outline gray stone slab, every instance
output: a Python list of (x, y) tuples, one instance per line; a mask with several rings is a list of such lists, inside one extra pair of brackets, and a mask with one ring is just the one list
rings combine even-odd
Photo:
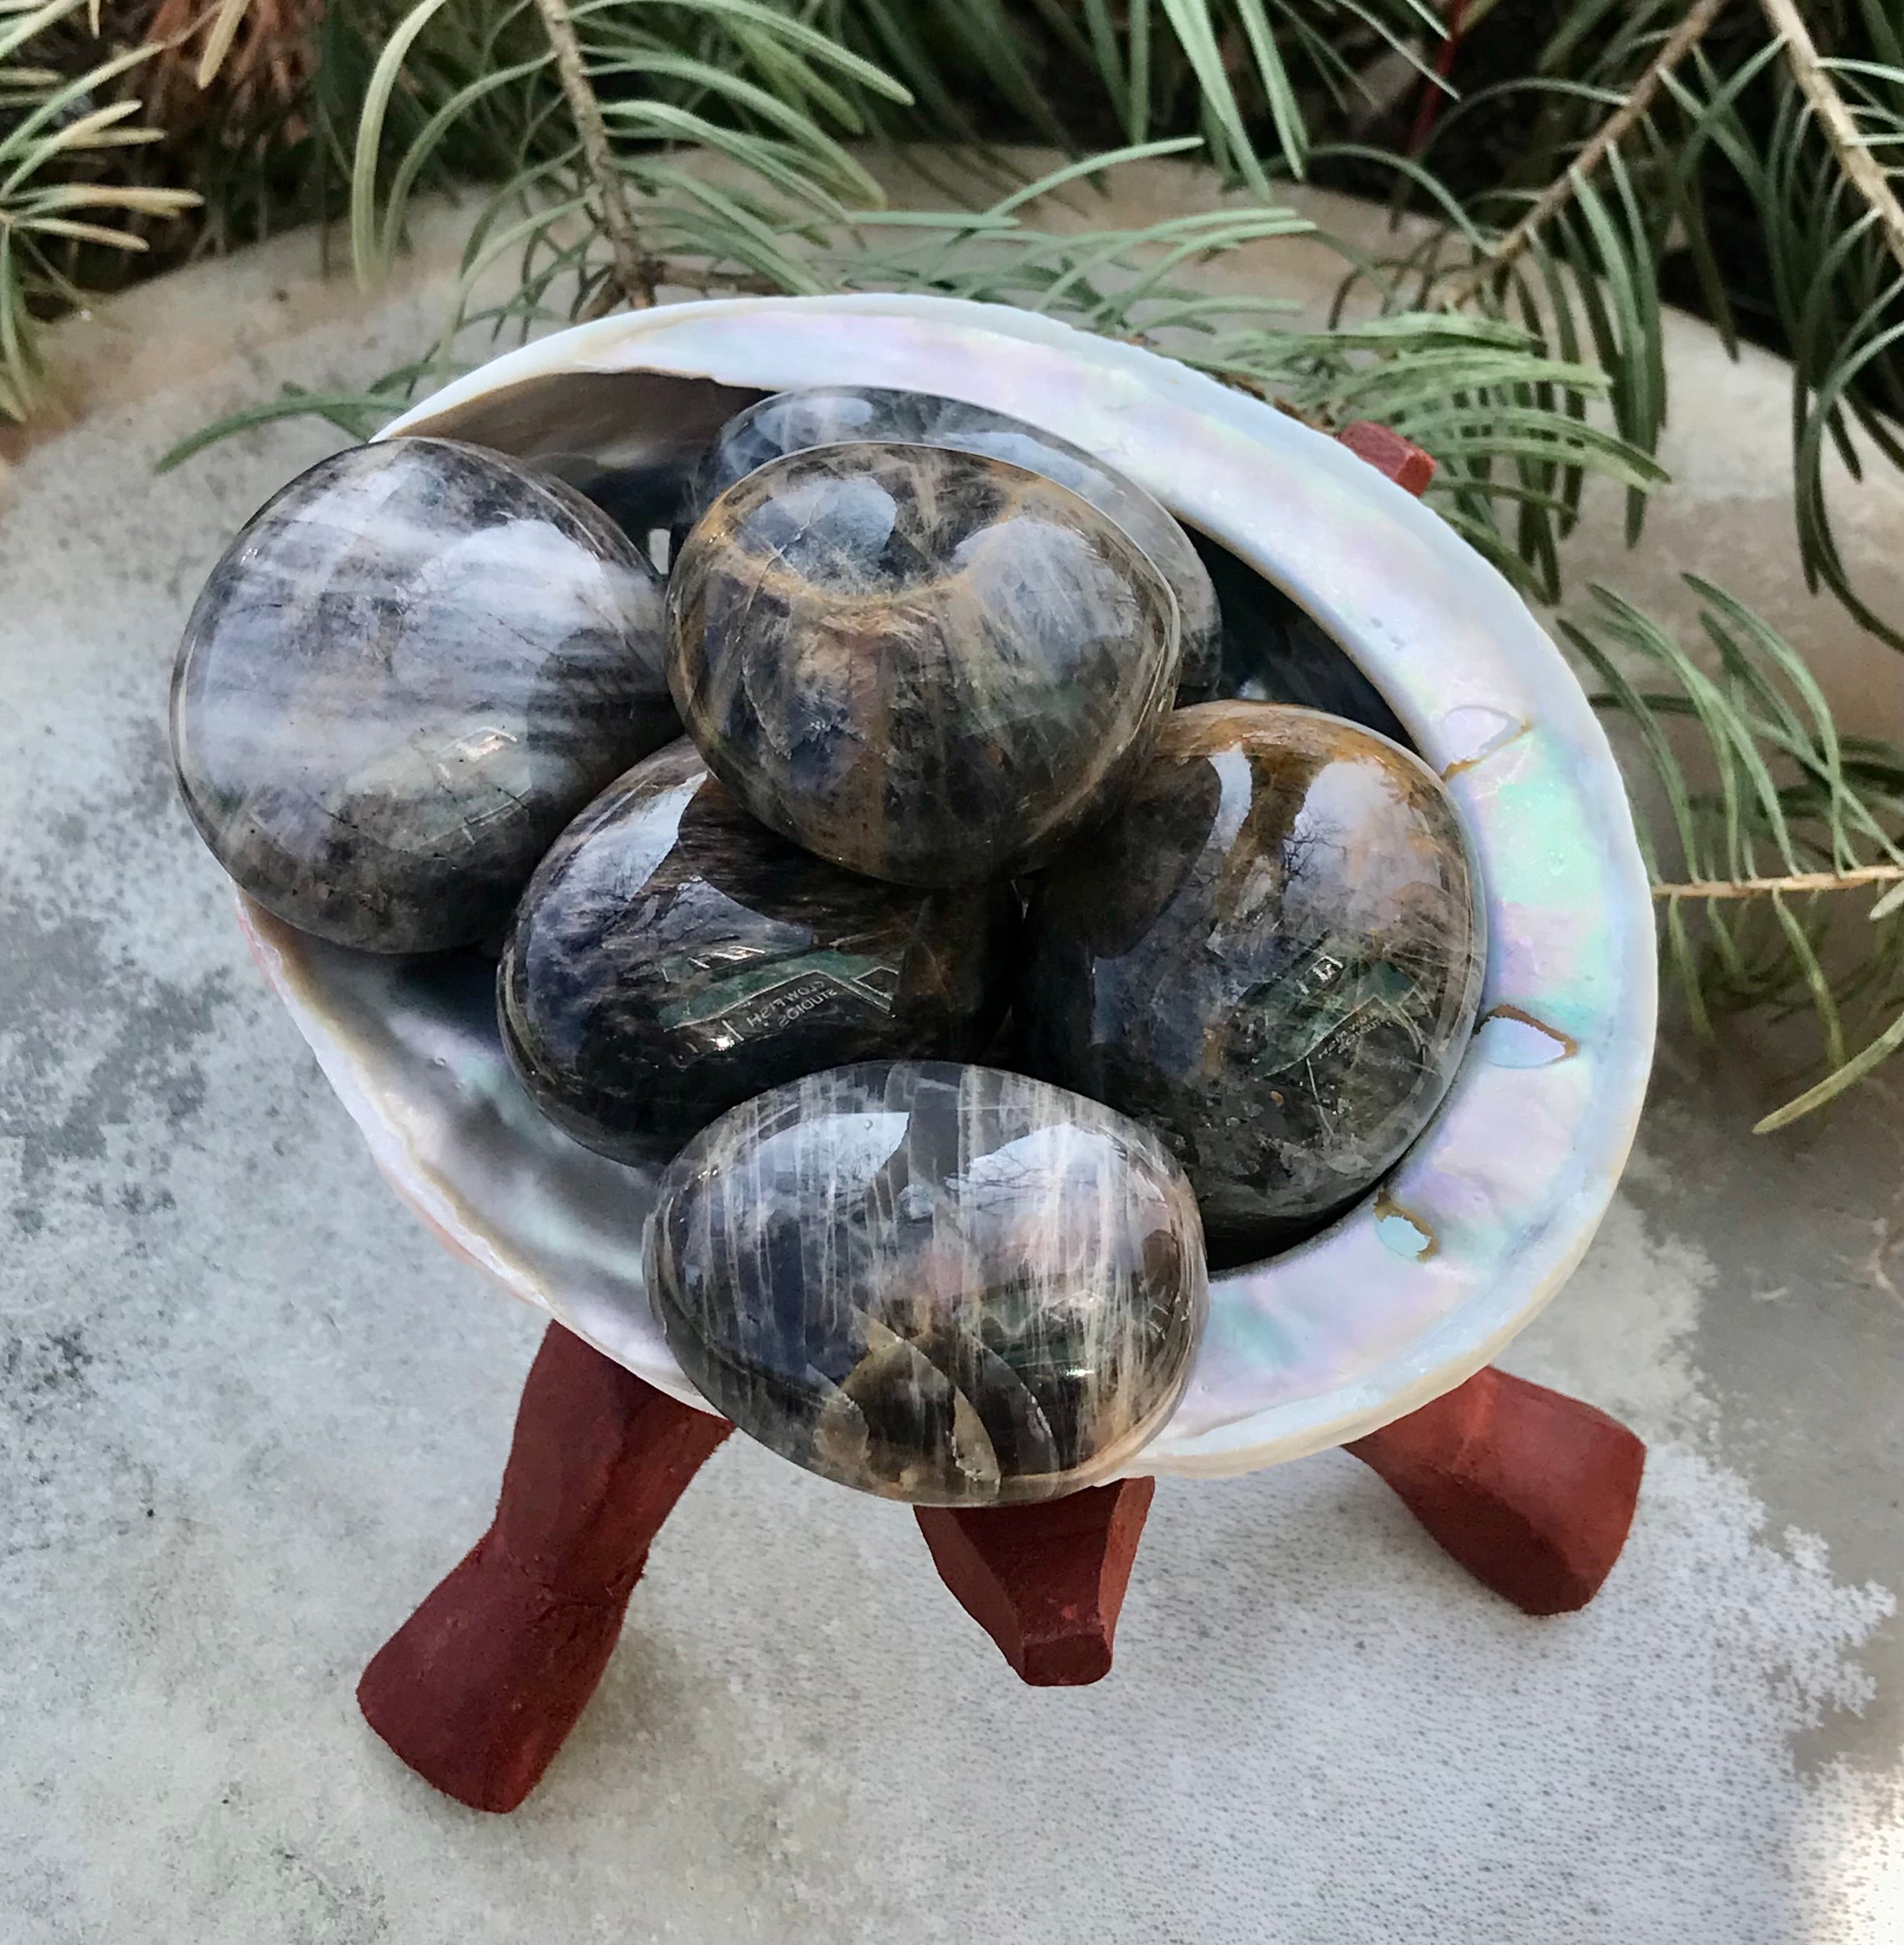
[[(307, 427), (245, 437), (155, 485), (152, 458), (214, 412), (294, 381), (329, 386), (392, 365), (420, 342), (441, 239), (374, 305), (303, 282), (303, 239), (149, 288), (68, 335), (65, 371), (85, 404), (64, 429), (14, 443), (0, 503), (0, 1937), (34, 1944), (554, 1940), (1166, 1941), (1447, 1945), (1868, 1945), (1895, 1936), (1899, 1442), (1897, 1098), (1889, 1082), (1773, 1141), (1745, 1130), (1786, 1082), (1776, 1050), (1746, 1046), (1727, 1065), (1671, 1044), (1628, 1183), (1576, 1282), (1507, 1361), (1625, 1416), (1653, 1446), (1633, 1540), (1600, 1600), (1581, 1616), (1530, 1623), (1465, 1580), (1366, 1472), (1339, 1453), (1227, 1483), (1161, 1482), (1108, 1681), (1080, 1692), (1024, 1691), (938, 1585), (906, 1510), (847, 1494), (735, 1439), (719, 1453), (664, 1533), (598, 1697), (537, 1796), (507, 1820), (461, 1810), (420, 1785), (363, 1727), (350, 1693), (362, 1663), (484, 1524), (539, 1323), (440, 1252), (382, 1187), (344, 1114), (245, 957), (222, 880), (173, 798), (160, 721), (173, 645), (193, 592), (226, 537), (268, 491), (335, 442)], [(1724, 581), (1749, 570), (1721, 527), (1688, 516), (1680, 559)], [(1782, 436), (1782, 394), (1770, 369), (1750, 399), (1769, 442)]]

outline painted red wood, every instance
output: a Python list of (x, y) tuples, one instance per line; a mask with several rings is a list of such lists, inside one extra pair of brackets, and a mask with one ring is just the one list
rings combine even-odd
[(1083, 1685), (1100, 1679), (1111, 1668), (1115, 1629), (1155, 1485), (1148, 1478), (1126, 1480), (1032, 1505), (972, 1509), (918, 1508), (916, 1516), (941, 1579), (1026, 1683), (1038, 1686)]
[(525, 1384), (495, 1518), (489, 1530), (371, 1661), (357, 1688), (359, 1703), (371, 1727), (405, 1763), (445, 1793), (478, 1810), (513, 1811), (534, 1788), (590, 1698), (618, 1638), (627, 1605), (654, 1537), (695, 1472), (732, 1429), (727, 1422), (677, 1403), (557, 1325), (550, 1325)]
[(1347, 1447), (1391, 1485), (1435, 1540), (1474, 1577), (1530, 1615), (1545, 1616), (1580, 1609), (1594, 1596), (1619, 1555), (1633, 1518), (1646, 1453), (1642, 1441), (1614, 1419), (1581, 1401), (1490, 1367), (1432, 1404)]
[(1418, 497), (1425, 492), (1437, 470), (1437, 461), (1428, 452), (1386, 427), (1373, 421), (1357, 421), (1343, 427), (1336, 436), (1342, 443), (1407, 492)]

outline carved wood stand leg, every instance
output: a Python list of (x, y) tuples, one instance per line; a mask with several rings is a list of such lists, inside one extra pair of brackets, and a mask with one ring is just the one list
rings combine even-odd
[(941, 1580), (1027, 1685), (1039, 1686), (1081, 1685), (1096, 1681), (1110, 1671), (1115, 1628), (1155, 1487), (1153, 1479), (1127, 1479), (1039, 1504), (981, 1509), (916, 1509), (917, 1520)]
[(1437, 1543), (1474, 1577), (1530, 1615), (1548, 1616), (1583, 1607), (1599, 1589), (1621, 1552), (1633, 1518), (1646, 1453), (1643, 1442), (1614, 1419), (1584, 1403), (1490, 1367), (1429, 1405), (1347, 1447), (1391, 1486)]
[(652, 1539), (695, 1472), (732, 1429), (726, 1421), (679, 1404), (557, 1325), (550, 1326), (526, 1382), (494, 1521), (487, 1533), (370, 1662), (357, 1688), (358, 1702), (371, 1725), (404, 1762), (443, 1792), (476, 1809), (507, 1812), (528, 1796), (579, 1717), (608, 1660)]

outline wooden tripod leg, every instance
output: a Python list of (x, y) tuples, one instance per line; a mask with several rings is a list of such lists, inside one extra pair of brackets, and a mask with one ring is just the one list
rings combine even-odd
[(1347, 1447), (1393, 1488), (1437, 1542), (1475, 1577), (1531, 1615), (1550, 1615), (1583, 1607), (1599, 1589), (1619, 1555), (1633, 1518), (1646, 1454), (1643, 1442), (1614, 1419), (1581, 1401), (1489, 1367), (1434, 1403)]
[(652, 1540), (695, 1472), (732, 1429), (726, 1421), (679, 1404), (554, 1324), (549, 1327), (525, 1386), (495, 1518), (487, 1533), (368, 1663), (356, 1693), (369, 1725), (405, 1762), (441, 1791), (476, 1809), (510, 1811), (528, 1795), (580, 1716), (608, 1661)]
[(1037, 1504), (975, 1509), (916, 1508), (917, 1521), (941, 1580), (987, 1634), (1028, 1685), (1083, 1685), (1099, 1680), (1111, 1668), (1114, 1630), (1154, 1488), (1153, 1479), (1128, 1479)]

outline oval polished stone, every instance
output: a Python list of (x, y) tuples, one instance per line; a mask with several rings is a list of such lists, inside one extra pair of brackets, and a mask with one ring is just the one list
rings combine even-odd
[(1145, 1121), (1171, 1145), (1197, 1190), (1215, 1258), (1233, 1262), (1280, 1247), (1365, 1193), (1420, 1133), (1450, 1082), (1472, 1031), (1483, 962), (1475, 880), (1453, 800), (1419, 760), (1360, 727), (1303, 708), (1226, 701), (1178, 712), (1166, 725), (1144, 773), (1112, 823), (1055, 863), (1034, 888), (1028, 919), (1031, 940), (1016, 1014), (1031, 1068)]
[(171, 723), (177, 771), (189, 812), (220, 862), (246, 892), (289, 923), (341, 945), (381, 951), (424, 951), (472, 942), (502, 923), (539, 858), (575, 812), (632, 761), (679, 732), (665, 686), (662, 593), (652, 567), (612, 522), (575, 492), (486, 450), (437, 439), (405, 438), (359, 447), (322, 461), (284, 489), (248, 523), (214, 569), (189, 621), (174, 674)]
[(1178, 600), (1182, 649), (1177, 695), (1178, 706), (1208, 699), (1215, 692), (1220, 662), (1222, 621), (1212, 577), (1185, 529), (1155, 498), (1120, 473), (1067, 439), (1004, 413), (938, 395), (877, 387), (840, 386), (808, 388), (775, 395), (744, 410), (725, 425), (699, 464), (689, 499), (689, 518), (697, 518), (720, 493), (759, 467), (787, 453), (843, 442), (898, 442), (970, 452), (1006, 461), (1058, 482), (1107, 514), (1157, 566)]
[(1169, 704), (1178, 663), (1175, 600), (1155, 569), (1114, 522), (1064, 487), (1026, 470), (967, 452), (889, 443), (832, 445), (787, 456), (756, 469), (719, 498), (689, 535), (670, 581), (670, 683), (685, 724), (716, 774), (761, 821), (837, 865), (900, 883), (945, 886), (1021, 871), (1106, 813), (1138, 766)]
[(1218, 671), (1208, 694), (1195, 701), (1243, 700), (1300, 705), (1348, 720), (1413, 750), (1412, 739), (1388, 703), (1348, 654), (1292, 599), (1220, 544), (1199, 535), (1194, 544), (1219, 593), (1222, 621)]
[(1182, 1391), (1208, 1301), (1201, 1230), (1190, 1188), (1163, 1146), (1141, 1128), (1095, 1102), (1012, 1073), (938, 1062), (846, 1067), (812, 1076), (738, 1107), (696, 1138), (666, 1171), (645, 1238), (647, 1286), (670, 1348), (708, 1403), (776, 1452), (822, 1475), (877, 1494), (926, 1505), (978, 1506), (1050, 1498), (1103, 1480), (1126, 1466), (1161, 1426)]
[(498, 1016), (512, 1061), (544, 1113), (592, 1148), (630, 1161), (671, 1150), (735, 1103), (818, 1069), (854, 1061), (913, 1056), (970, 1058), (994, 1033), (1009, 998), (1019, 925), (1018, 901), (1009, 885), (932, 891), (886, 884), (840, 870), (769, 831), (743, 811), (685, 739), (634, 766), (571, 825), (538, 868), (519, 905), (498, 975)]

